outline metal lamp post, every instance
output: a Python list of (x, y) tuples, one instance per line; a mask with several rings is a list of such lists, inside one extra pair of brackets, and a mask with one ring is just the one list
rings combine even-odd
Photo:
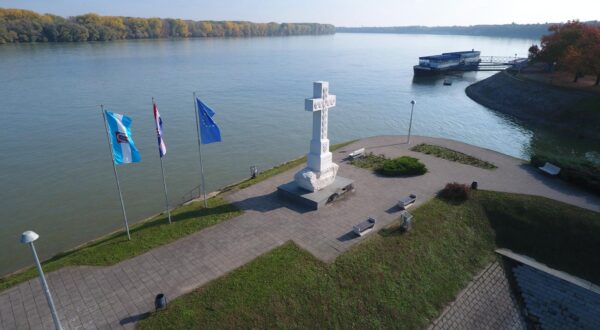
[(410, 101), (411, 105), (411, 112), (409, 126), (408, 135), (407, 144), (410, 144), (410, 138), (411, 134), (412, 122), (413, 117), (414, 107), (416, 103), (415, 99)]
[(40, 277), (41, 284), (45, 294), (48, 304), (50, 308), (55, 327), (57, 330), (61, 330), (63, 329), (60, 323), (53, 300), (46, 281), (35, 247), (33, 242), (39, 238), (38, 234), (32, 231), (26, 231), (21, 234), (20, 242), (24, 244), (29, 244), (31, 248), (35, 261)]

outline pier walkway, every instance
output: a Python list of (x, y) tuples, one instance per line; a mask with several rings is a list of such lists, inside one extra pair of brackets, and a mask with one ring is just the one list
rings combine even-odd
[[(411, 193), (418, 194), (417, 206), (432, 198), (448, 181), (466, 182), (478, 181), (480, 189), (529, 194), (543, 196), (596, 211), (600, 211), (600, 198), (556, 179), (548, 177), (518, 159), (489, 150), (450, 140), (412, 136), (412, 144), (407, 146), (405, 136), (379, 136), (358, 141), (334, 153), (334, 159), (340, 166), (339, 175), (355, 180), (356, 192), (348, 198), (318, 211), (307, 212), (277, 198), (275, 187), (291, 180), (298, 167), (242, 190), (231, 193), (224, 197), (244, 210), (244, 214), (138, 256), (108, 267), (70, 267), (46, 274), (50, 285), (64, 329), (106, 329), (133, 328), (136, 321), (148, 315), (154, 308), (154, 296), (163, 292), (170, 301), (251, 261), (257, 257), (291, 240), (325, 262), (331, 262), (339, 255), (363, 239), (354, 237), (350, 232), (353, 225), (371, 215), (378, 219), (376, 230), (389, 224), (399, 215), (394, 207), (398, 199)], [(52, 329), (52, 320), (37, 277), (0, 293), (0, 329)], [(422, 176), (407, 178), (385, 178), (374, 175), (371, 171), (355, 167), (341, 160), (350, 152), (364, 146), (367, 151), (392, 157), (408, 155), (421, 159), (430, 171)], [(499, 168), (493, 170), (481, 169), (410, 151), (410, 147), (420, 143), (435, 144), (456, 150), (493, 163)]]
[(457, 69), (457, 71), (503, 71), (508, 69), (513, 70), (517, 70), (521, 69), (528, 64), (528, 58), (524, 58), (501, 56), (481, 56), (481, 62), (475, 67), (469, 67), (462, 69)]

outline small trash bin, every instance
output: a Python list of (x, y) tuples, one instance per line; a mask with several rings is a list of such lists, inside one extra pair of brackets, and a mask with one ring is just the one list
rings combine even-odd
[(477, 190), (478, 188), (478, 183), (477, 181), (473, 181), (471, 185), (471, 189), (473, 190)]
[(406, 211), (403, 211), (401, 214), (401, 222), (400, 229), (402, 232), (406, 232), (410, 231), (412, 227), (412, 225), (413, 215)]
[(166, 297), (162, 292), (155, 297), (155, 310), (157, 311), (163, 309), (165, 309), (167, 305), (167, 301)]

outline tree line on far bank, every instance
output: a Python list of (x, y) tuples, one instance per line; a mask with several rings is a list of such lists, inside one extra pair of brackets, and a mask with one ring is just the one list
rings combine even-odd
[(29, 42), (66, 42), (105, 41), (125, 39), (182, 38), (197, 37), (247, 37), (270, 36), (312, 35), (331, 34), (335, 33), (335, 26), (326, 24), (306, 23), (256, 23), (241, 21), (196, 21), (176, 19), (142, 18), (114, 16), (101, 16), (93, 13), (66, 18), (50, 14), (40, 14), (28, 10), (0, 8), (0, 44), (6, 43)]
[(596, 75), (596, 79), (595, 86), (600, 85), (600, 27), (575, 21), (570, 21), (564, 24), (554, 25), (549, 28), (550, 34), (542, 37), (541, 42), (541, 47), (537, 45), (532, 45), (529, 49), (529, 57), (532, 61), (536, 61), (548, 63), (550, 68), (573, 73), (575, 82), (586, 74)]
[(422, 34), (445, 35), (458, 35), (481, 36), (529, 38), (539, 38), (545, 34), (551, 25), (547, 23), (539, 24), (513, 24), (490, 25), (454, 26), (407, 26), (385, 27), (337, 27), (335, 31), (345, 33), (380, 33), (403, 34)]

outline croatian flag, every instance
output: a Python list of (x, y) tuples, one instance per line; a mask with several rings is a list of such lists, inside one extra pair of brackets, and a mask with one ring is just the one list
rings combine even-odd
[(198, 109), (199, 123), (199, 127), (201, 140), (201, 144), (208, 144), (221, 141), (221, 135), (220, 130), (216, 123), (212, 117), (216, 114), (213, 110), (202, 102), (199, 98), (196, 98), (197, 105)]
[(159, 150), (159, 154), (161, 158), (166, 154), (166, 146), (163, 139), (162, 119), (161, 119), (156, 103), (154, 103), (153, 106), (153, 111), (155, 122), (156, 127), (158, 144)]
[(130, 127), (132, 122), (131, 118), (121, 114), (105, 111), (107, 121), (112, 144), (113, 156), (115, 164), (122, 164), (140, 162), (141, 158), (140, 154), (136, 147), (132, 138)]

